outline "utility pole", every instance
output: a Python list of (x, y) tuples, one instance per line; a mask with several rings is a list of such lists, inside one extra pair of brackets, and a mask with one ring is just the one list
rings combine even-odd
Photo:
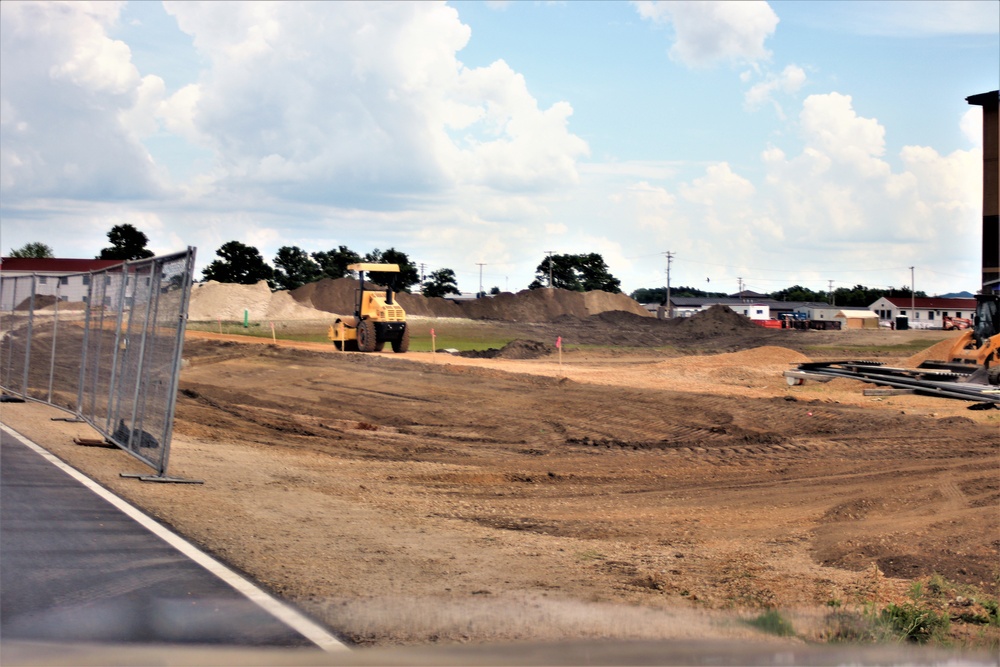
[(549, 286), (550, 290), (553, 286), (553, 275), (552, 256), (555, 251), (545, 251), (548, 256), (549, 280), (548, 288)]
[(742, 277), (738, 277), (739, 293), (739, 297), (742, 301), (743, 297), (743, 281)]
[(421, 276), (421, 282), (422, 284), (425, 280), (425, 272), (426, 266), (425, 262), (420, 264)]
[(667, 319), (672, 319), (672, 309), (670, 303), (670, 294), (671, 290), (670, 275), (670, 268), (672, 260), (674, 256), (671, 251), (666, 251), (665, 254), (667, 260), (666, 275), (666, 298), (665, 302)]
[(834, 303), (833, 284), (834, 280), (828, 280), (828, 300), (831, 305), (835, 305)]
[(908, 268), (910, 268), (911, 274), (911, 307), (910, 318), (911, 320), (915, 319), (915, 292), (914, 271), (914, 267), (912, 266)]
[(477, 294), (477, 299), (483, 295), (483, 280), (482, 276), (484, 263), (476, 263), (480, 268), (479, 292)]

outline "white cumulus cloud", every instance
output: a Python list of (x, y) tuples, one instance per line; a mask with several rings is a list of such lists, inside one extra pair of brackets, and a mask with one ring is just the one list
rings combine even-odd
[(0, 2), (0, 108), (2, 112), (0, 139), (0, 185), (5, 195), (16, 199), (45, 196), (77, 197), (83, 199), (153, 197), (160, 191), (155, 166), (137, 136), (150, 128), (146, 123), (138, 123), (132, 111), (148, 107), (150, 93), (155, 95), (156, 79), (143, 80), (132, 63), (129, 46), (108, 36), (108, 29), (117, 21), (121, 3), (103, 2)]
[(634, 4), (641, 18), (673, 27), (674, 42), (670, 50), (671, 57), (689, 66), (699, 67), (712, 65), (720, 61), (752, 63), (769, 59), (770, 54), (764, 42), (775, 33), (779, 18), (766, 2), (757, 1), (731, 2), (719, 0), (689, 1), (662, 1), (642, 0)]
[(266, 188), (276, 196), (366, 206), (379, 199), (442, 192), (469, 184), (501, 191), (534, 191), (569, 185), (577, 181), (576, 160), (588, 152), (587, 143), (567, 130), (572, 108), (563, 101), (541, 109), (521, 76), (501, 60), (482, 68), (466, 68), (456, 57), (471, 35), (453, 8), (437, 3), (168, 3), (167, 7), (211, 66), (194, 89), (181, 90), (169, 104), (171, 123), (199, 136), (218, 155), (218, 168), (212, 178), (222, 187), (238, 187), (247, 181)]

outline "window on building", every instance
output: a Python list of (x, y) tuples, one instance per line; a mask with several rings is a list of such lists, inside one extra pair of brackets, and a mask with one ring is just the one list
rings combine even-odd
[(920, 316), (919, 311), (915, 311), (913, 318), (916, 320), (920, 319)]
[(955, 317), (962, 317), (961, 312), (956, 310)]
[(85, 287), (86, 286), (90, 285), (90, 274), (86, 274), (82, 276), (82, 283)]
[(905, 316), (907, 315), (907, 311), (905, 310), (900, 310), (899, 312), (900, 316)]
[(68, 281), (68, 276), (61, 276), (59, 280), (60, 285), (68, 285), (69, 279)]
[(928, 311), (928, 319), (930, 320), (934, 320), (935, 313), (933, 312), (935, 311)]

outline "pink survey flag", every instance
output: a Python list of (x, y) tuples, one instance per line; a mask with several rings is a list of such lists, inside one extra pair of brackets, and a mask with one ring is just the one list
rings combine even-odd
[(557, 337), (555, 345), (557, 349), (561, 349), (562, 340), (560, 335), (559, 337)]

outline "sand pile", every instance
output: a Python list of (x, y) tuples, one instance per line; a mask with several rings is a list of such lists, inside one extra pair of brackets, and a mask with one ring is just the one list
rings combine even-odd
[[(330, 313), (345, 314), (353, 314), (355, 308), (356, 292), (359, 282), (351, 278), (341, 278), (339, 279), (325, 279), (302, 286), (290, 293), (294, 300), (304, 305)], [(419, 294), (397, 293), (396, 298), (398, 302), (409, 315), (431, 317), (465, 317), (461, 307), (450, 301), (440, 298), (428, 298)]]
[(678, 320), (672, 320), (671, 323), (680, 331), (695, 335), (717, 335), (721, 333), (755, 330), (760, 328), (745, 317), (736, 313), (728, 307), (723, 305), (714, 305), (689, 317)]
[(266, 317), (271, 298), (271, 291), (266, 281), (261, 281), (254, 285), (242, 285), (212, 281), (192, 285), (189, 309), (190, 320), (210, 321), (219, 319), (226, 320), (243, 320), (244, 311), (248, 311), (250, 319), (259, 320)]
[[(517, 294), (503, 293), (494, 297), (458, 302), (440, 298), (428, 298), (420, 294), (396, 293), (397, 301), (409, 315), (419, 317), (446, 317), (524, 322), (549, 322), (565, 316), (580, 319), (613, 311), (634, 320), (654, 321), (642, 306), (626, 295), (601, 292), (582, 293), (558, 289), (523, 290)], [(193, 286), (190, 314), (192, 320), (241, 320), (246, 309), (254, 320), (322, 319), (331, 313), (346, 315), (354, 312), (358, 282), (352, 278), (326, 279), (305, 285), (291, 292), (279, 291), (272, 294), (264, 281), (252, 286), (219, 283), (211, 281)]]
[(584, 302), (589, 315), (594, 315), (606, 312), (621, 312), (634, 314), (647, 319), (653, 316), (641, 304), (624, 294), (599, 291), (583, 292)]
[(33, 301), (31, 296), (26, 298), (13, 309), (16, 311), (28, 311), (33, 309), (40, 309), (52, 306), (56, 303), (57, 299), (54, 295), (35, 294)]
[(952, 337), (941, 341), (930, 347), (906, 359), (903, 365), (908, 368), (915, 368), (923, 362), (928, 360), (947, 361), (950, 355), (951, 348), (955, 345), (957, 337)]
[(256, 321), (268, 320), (321, 319), (329, 316), (295, 301), (289, 293), (281, 291), (272, 293), (266, 281), (261, 281), (253, 285), (243, 285), (208, 281), (192, 285), (189, 309), (189, 318), (194, 321), (212, 321), (216, 320), (241, 321), (247, 311), (249, 319)]
[[(456, 303), (443, 298), (427, 298), (420, 294), (398, 293), (397, 300), (407, 313), (414, 316), (468, 318), (523, 322), (546, 322), (567, 315), (581, 319), (607, 311), (626, 311), (642, 317), (649, 316), (644, 308), (626, 295), (600, 292), (581, 293), (558, 289), (523, 290), (517, 294), (505, 293), (492, 297)], [(291, 293), (296, 301), (320, 310), (341, 314), (353, 313), (357, 281), (350, 278), (326, 279), (300, 287)]]
[(548, 322), (566, 316), (582, 319), (608, 311), (622, 311), (646, 318), (650, 316), (641, 305), (626, 295), (601, 292), (577, 292), (560, 289), (522, 290), (516, 294), (503, 293), (492, 298), (479, 299), (461, 304), (468, 318), (475, 319), (491, 319), (521, 322)]

